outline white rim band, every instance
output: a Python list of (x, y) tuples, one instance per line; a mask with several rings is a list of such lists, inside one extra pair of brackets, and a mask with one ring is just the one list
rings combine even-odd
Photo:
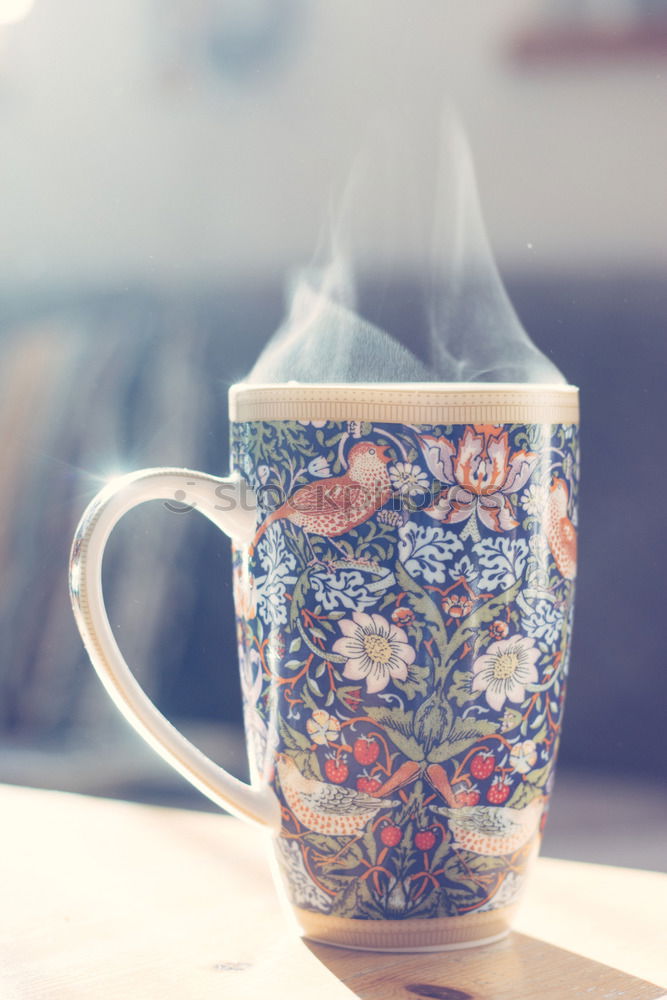
[(512, 423), (541, 424), (575, 424), (579, 422), (578, 388), (567, 385), (538, 385), (499, 383), (407, 383), (398, 385), (376, 384), (297, 384), (257, 385), (240, 383), (231, 387), (229, 393), (230, 419), (237, 422), (261, 420), (289, 420), (376, 421), (409, 424), (497, 424)]

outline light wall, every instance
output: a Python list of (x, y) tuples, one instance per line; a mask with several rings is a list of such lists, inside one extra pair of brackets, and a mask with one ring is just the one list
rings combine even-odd
[[(37, 0), (30, 16), (0, 33), (0, 288), (67, 284), (183, 284), (277, 276), (311, 256), (333, 183), (344, 175), (376, 111), (407, 102), (419, 128), (432, 129), (443, 94), (459, 105), (471, 138), (487, 222), (502, 267), (538, 272), (553, 269), (659, 269), (667, 263), (665, 165), (667, 161), (667, 63), (659, 58), (526, 70), (513, 63), (508, 52), (515, 31), (533, 20), (541, 7), (532, 0), (488, 0), (483, 4), (461, 4), (459, 0), (285, 0), (283, 8), (294, 16), (281, 51), (266, 68), (239, 79), (196, 72), (173, 73), (169, 53), (178, 48), (177, 0), (164, 4), (145, 0)], [(406, 266), (416, 263), (409, 241), (405, 245)]]

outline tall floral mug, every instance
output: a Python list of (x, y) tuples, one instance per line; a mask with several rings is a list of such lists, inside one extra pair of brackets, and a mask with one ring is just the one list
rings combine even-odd
[[(356, 948), (413, 951), (457, 947), (492, 940), (506, 933), (543, 828), (560, 732), (568, 662), (576, 557), (576, 526), (578, 393), (574, 387), (501, 384), (270, 386), (239, 385), (230, 390), (233, 472), (225, 479), (181, 469), (147, 469), (114, 481), (91, 502), (76, 533), (71, 561), (71, 594), (77, 623), (95, 668), (126, 718), (163, 757), (215, 802), (271, 829), (278, 879), (303, 934), (313, 939)], [(123, 512), (151, 498), (190, 504), (233, 538), (234, 584), (245, 721), (252, 785), (239, 781), (203, 755), (164, 719), (138, 685), (118, 649), (105, 612), (101, 584), (102, 555), (109, 533)]]

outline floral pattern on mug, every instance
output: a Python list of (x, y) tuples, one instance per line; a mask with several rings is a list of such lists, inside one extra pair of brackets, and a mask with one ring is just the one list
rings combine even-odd
[(573, 425), (462, 425), (409, 427), (398, 424), (318, 421), (249, 421), (233, 425), (234, 464), (259, 498), (258, 533), (251, 547), (235, 549), (235, 593), (244, 695), (253, 773), (269, 777), (282, 805), (282, 827), (277, 854), (294, 904), (311, 910), (360, 919), (463, 915), (507, 905), (515, 899), (544, 820), (560, 733), (568, 661), (576, 556), (577, 431)]

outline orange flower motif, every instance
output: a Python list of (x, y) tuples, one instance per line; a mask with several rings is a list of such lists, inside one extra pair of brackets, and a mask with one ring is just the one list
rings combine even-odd
[(470, 614), (473, 608), (473, 603), (471, 599), (461, 594), (450, 594), (445, 596), (442, 602), (443, 611), (452, 618), (457, 619), (465, 617)]
[(403, 606), (399, 606), (393, 611), (391, 616), (392, 622), (396, 625), (407, 625), (412, 623), (415, 619), (415, 614), (411, 609)]
[(499, 640), (506, 638), (509, 632), (509, 628), (508, 623), (499, 619), (491, 623), (489, 627), (489, 632), (493, 639)]
[(486, 527), (498, 532), (510, 530), (518, 526), (509, 497), (525, 486), (538, 461), (538, 455), (524, 450), (511, 453), (507, 432), (496, 426), (478, 425), (467, 428), (457, 447), (448, 438), (422, 434), (420, 441), (426, 462), (433, 475), (448, 488), (441, 493), (436, 503), (425, 511), (432, 517), (445, 523), (464, 522), (475, 513)]

